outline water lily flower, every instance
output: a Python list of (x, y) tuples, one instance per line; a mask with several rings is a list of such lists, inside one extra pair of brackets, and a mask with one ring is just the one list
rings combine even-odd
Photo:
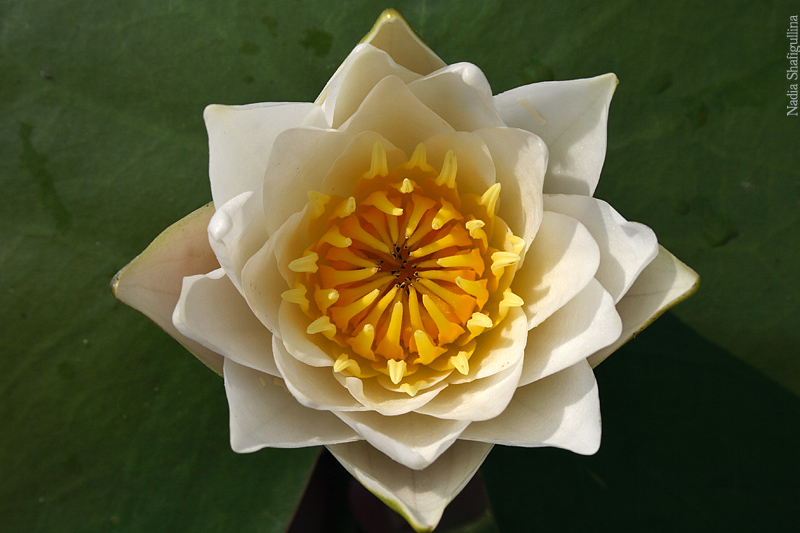
[(478, 469), (494, 444), (530, 447), (554, 446), (589, 455), (598, 449), (601, 431), (598, 392), (592, 369), (667, 308), (694, 291), (698, 276), (661, 246), (650, 228), (625, 219), (607, 203), (593, 197), (605, 157), (607, 112), (618, 79), (612, 74), (587, 79), (526, 85), (495, 96), (481, 70), (468, 63), (447, 65), (418, 38), (398, 13), (389, 9), (338, 69), (314, 103), (264, 103), (241, 106), (209, 106), (205, 112), (210, 148), (210, 177), (213, 202), (171, 226), (115, 277), (112, 286), (117, 298), (146, 314), (223, 378), (230, 408), (231, 445), (236, 452), (252, 452), (264, 447), (326, 446), (351, 474), (421, 531), (433, 530), (446, 506)]

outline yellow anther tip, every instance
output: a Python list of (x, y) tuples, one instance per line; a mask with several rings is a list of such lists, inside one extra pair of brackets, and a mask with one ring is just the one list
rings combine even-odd
[(307, 252), (303, 257), (291, 261), (288, 266), (291, 271), (298, 273), (303, 273), (305, 272), (316, 273), (318, 269), (317, 262), (319, 258), (318, 254), (311, 252)]
[(404, 376), (407, 365), (405, 361), (401, 360), (393, 360), (391, 359), (387, 361), (387, 368), (389, 372), (389, 376), (393, 384), (398, 385)]

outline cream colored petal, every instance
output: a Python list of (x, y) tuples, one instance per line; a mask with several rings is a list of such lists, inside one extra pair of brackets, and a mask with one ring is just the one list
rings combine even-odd
[(445, 508), (466, 485), (476, 472), (492, 448), (490, 444), (474, 442), (457, 441), (435, 462), (424, 470), (418, 471), (404, 467), (365, 442), (332, 445), (326, 446), (342, 465), (363, 485), (391, 508), (403, 516), (417, 532), (430, 532), (436, 527)]
[(541, 226), (527, 254), (527, 260), (516, 274), (511, 289), (524, 300), (523, 308), (528, 316), (528, 328), (536, 327), (559, 309), (589, 284), (598, 268), (600, 257), (598, 246), (587, 229), (579, 222), (573, 218), (557, 213), (545, 211)]
[(263, 181), (265, 169), (275, 140), (280, 133), (290, 128), (311, 125), (324, 125), (324, 120), (319, 106), (309, 103), (264, 103), (239, 106), (210, 105), (203, 112), (209, 139), (209, 171), (213, 198), (216, 205), (221, 206), (234, 197), (244, 192), (255, 190)]
[(333, 163), (317, 190), (326, 194), (337, 194), (346, 198), (352, 194), (363, 173), (370, 170), (373, 146), (377, 141), (382, 144), (386, 153), (388, 169), (392, 169), (407, 161), (407, 155), (401, 150), (397, 148), (382, 136), (374, 132), (366, 131), (353, 136), (351, 142), (342, 151)]
[(263, 208), (261, 185), (253, 192), (245, 192), (235, 197), (218, 209), (210, 221), (208, 227), (209, 242), (220, 264), (237, 289), (241, 291), (241, 277), (244, 266), (255, 253), (264, 246), (268, 238)]
[(513, 400), (501, 415), (489, 421), (474, 423), (462, 434), (462, 439), (514, 446), (533, 447), (550, 446), (562, 448), (584, 455), (594, 454), (600, 446), (601, 428), (600, 409), (597, 385), (592, 371), (587, 362), (582, 361), (548, 377), (518, 389)]
[(434, 169), (441, 170), (448, 150), (453, 150), (457, 160), (457, 172), (456, 183), (459, 193), (467, 193), (481, 195), (496, 182), (496, 174), (495, 165), (488, 147), (481, 137), (473, 133), (457, 132), (445, 132), (424, 140), (427, 154), (427, 161)]
[(455, 130), (469, 132), (488, 127), (501, 127), (505, 125), (495, 109), (490, 86), (483, 73), (477, 66), (467, 63), (459, 63), (450, 65), (408, 85), (412, 93), (424, 104), (450, 124)]
[(289, 283), (290, 276), (286, 255), (294, 259), (301, 256), (304, 245), (294, 238), (299, 226), (303, 223), (307, 213), (301, 212), (293, 215), (278, 231), (273, 234), (260, 250), (249, 259), (242, 271), (242, 292), (257, 318), (275, 335), (280, 336), (278, 317), (280, 307), (283, 301), (280, 295), (286, 290), (293, 288)]
[(308, 128), (298, 128), (286, 131), (275, 140), (274, 148), (264, 175), (263, 197), (266, 228), (270, 235), (274, 234), (290, 216), (304, 209), (308, 203), (307, 191), (320, 189), (324, 178), (336, 159), (353, 140), (352, 135), (337, 131)]
[(312, 321), (300, 308), (297, 304), (283, 301), (280, 307), (279, 316), (281, 339), (285, 348), (295, 359), (313, 367), (332, 367), (335, 359), (329, 351), (333, 344), (320, 334), (311, 335), (307, 333), (307, 329)]
[(307, 407), (320, 410), (335, 411), (343, 410), (347, 411), (367, 409), (354, 399), (350, 393), (335, 379), (331, 367), (317, 367), (308, 365), (298, 360), (289, 353), (280, 339), (273, 338), (273, 349), (277, 365), (288, 389), (300, 403)]
[(517, 387), (523, 365), (523, 357), (516, 357), (516, 362), (512, 363), (507, 369), (485, 378), (462, 384), (450, 385), (428, 403), (415, 411), (419, 413), (445, 419), (474, 421), (487, 420), (495, 417), (502, 413), (512, 398)]
[(622, 331), (622, 322), (614, 306), (613, 299), (594, 278), (584, 289), (540, 325), (530, 330), (525, 351), (525, 359), (519, 386), (524, 386), (571, 366), (617, 340)]
[(658, 255), (642, 272), (623, 298), (617, 304), (616, 308), (622, 319), (623, 329), (618, 341), (594, 354), (588, 358), (589, 363), (594, 367), (643, 329), (669, 308), (693, 294), (699, 286), (699, 277), (694, 271), (679, 260), (663, 247), (659, 247)]
[(111, 283), (112, 294), (119, 300), (147, 316), (217, 374), (222, 374), (222, 356), (208, 349), (177, 331), (172, 322), (172, 314), (181, 292), (182, 279), (186, 276), (204, 274), (220, 267), (209, 243), (206, 229), (214, 211), (214, 204), (208, 204), (183, 218), (163, 231), (144, 251), (116, 274)]
[(614, 74), (607, 74), (593, 78), (565, 81), (538, 83), (516, 88), (496, 96), (494, 102), (500, 115), (508, 126), (524, 129), (541, 137), (549, 148), (550, 158), (544, 188), (545, 193), (562, 193), (592, 195), (597, 185), (605, 158), (607, 139), (607, 120), (610, 101), (618, 81)]
[(388, 390), (373, 379), (363, 379), (355, 377), (346, 377), (339, 374), (334, 375), (340, 383), (347, 388), (356, 400), (369, 409), (386, 416), (397, 416), (416, 411), (436, 397), (447, 385), (446, 381), (440, 382), (426, 389), (422, 390), (412, 397), (404, 392), (396, 392)]
[(381, 80), (372, 90), (355, 113), (340, 128), (347, 133), (356, 134), (366, 131), (375, 131), (410, 156), (417, 144), (434, 135), (454, 129), (429, 109), (414, 96), (403, 81), (394, 75)]
[(325, 101), (322, 105), (328, 122), (332, 128), (337, 128), (352, 115), (373, 87), (383, 78), (390, 75), (398, 76), (406, 85), (422, 76), (397, 64), (388, 53), (369, 44), (359, 44), (349, 55), (337, 73), (328, 83)]
[(386, 52), (399, 64), (422, 75), (426, 75), (445, 66), (444, 62), (429, 48), (396, 10), (387, 8), (381, 15), (372, 29), (361, 42), (370, 44)]
[(240, 364), (274, 376), (280, 376), (272, 352), (272, 335), (262, 323), (255, 317), (241, 294), (226, 275), (221, 268), (208, 274), (184, 277), (182, 291), (172, 317), (174, 325), (183, 335)]
[(230, 411), (231, 448), (238, 453), (250, 453), (266, 447), (283, 448), (294, 448), (356, 441), (362, 438), (330, 412), (311, 409), (300, 405), (286, 388), (282, 380), (238, 364), (229, 359), (225, 359), (224, 366), (225, 387)]
[(404, 466), (416, 470), (421, 470), (429, 466), (454, 443), (464, 429), (469, 425), (469, 421), (444, 420), (427, 416), (411, 413), (400, 416), (388, 417), (375, 412), (337, 412), (336, 415), (364, 438), (370, 444)]
[(545, 209), (570, 216), (578, 220), (589, 230), (600, 249), (600, 262), (595, 277), (613, 297), (615, 302), (619, 301), (642, 271), (658, 254), (658, 243), (654, 232), (648, 227), (640, 223), (627, 221), (607, 203), (601, 200), (585, 196), (575, 195), (545, 195)]
[(496, 168), (496, 181), (501, 184), (500, 201), (497, 213), (508, 225), (516, 236), (523, 238), (529, 247), (534, 238), (542, 221), (542, 186), (548, 162), (547, 148), (539, 137), (523, 131), (507, 128), (487, 128), (476, 132), (488, 146)]
[(512, 367), (525, 354), (528, 335), (527, 319), (524, 311), (519, 308), (510, 308), (506, 317), (500, 325), (481, 334), (478, 338), (477, 348), (469, 360), (469, 371), (465, 376), (455, 372), (451, 375), (450, 384), (456, 384), (467, 383), (493, 375)]

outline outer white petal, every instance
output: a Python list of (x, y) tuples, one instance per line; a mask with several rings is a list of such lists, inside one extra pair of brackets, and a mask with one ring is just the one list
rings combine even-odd
[(508, 225), (516, 236), (523, 238), (529, 247), (534, 238), (542, 221), (542, 186), (548, 162), (548, 153), (547, 148), (540, 138), (527, 132), (508, 128), (487, 128), (476, 132), (486, 143), (492, 156), (496, 169), (496, 181), (501, 184), (500, 200), (498, 214)]
[(499, 415), (506, 407), (511, 400), (518, 385), (523, 365), (523, 358), (519, 357), (509, 368), (491, 376), (468, 383), (451, 385), (446, 388), (430, 402), (416, 410), (416, 412), (446, 419), (475, 421), (490, 419)]
[(263, 176), (263, 198), (266, 228), (270, 235), (274, 234), (290, 216), (303, 210), (309, 202), (307, 194), (309, 190), (319, 190), (326, 175), (336, 159), (353, 140), (353, 136), (342, 132), (312, 128), (296, 128), (284, 132), (276, 139), (266, 172)]
[(438, 395), (447, 386), (447, 382), (443, 381), (419, 392), (411, 398), (404, 392), (397, 392), (391, 391), (381, 385), (374, 379), (363, 379), (355, 377), (345, 377), (338, 373), (334, 376), (362, 405), (382, 415), (393, 417), (406, 414), (418, 410)]
[(308, 334), (307, 329), (312, 320), (294, 303), (283, 301), (279, 311), (279, 326), (284, 347), (297, 360), (314, 367), (333, 367), (334, 360), (328, 350), (332, 343), (320, 334)]
[(395, 462), (365, 442), (326, 446), (340, 463), (364, 486), (407, 520), (417, 532), (431, 532), (438, 523), (445, 508), (466, 485), (476, 472), (492, 448), (491, 444), (475, 442), (457, 441), (435, 462), (426, 469), (418, 471), (407, 468)]
[(605, 158), (607, 139), (607, 120), (610, 101), (618, 81), (613, 73), (592, 78), (566, 81), (537, 83), (513, 89), (496, 96), (495, 104), (500, 115), (508, 126), (521, 128), (536, 134), (544, 140), (551, 152), (544, 189), (546, 193), (564, 193), (592, 195), (597, 185)]
[(259, 186), (255, 192), (246, 192), (237, 196), (219, 208), (210, 221), (208, 227), (209, 242), (222, 267), (237, 289), (241, 291), (241, 275), (245, 264), (266, 242), (268, 238), (264, 214), (261, 187)]
[(255, 317), (241, 294), (231, 282), (221, 268), (206, 275), (184, 277), (181, 295), (173, 314), (173, 323), (182, 334), (202, 344), (211, 350), (233, 360), (240, 364), (274, 376), (280, 376), (272, 354), (272, 335), (262, 323)]
[(256, 189), (262, 182), (274, 141), (279, 134), (289, 128), (312, 125), (324, 125), (319, 105), (308, 103), (264, 103), (239, 106), (209, 105), (203, 113), (208, 133), (210, 158), (209, 167), (212, 195), (216, 205), (221, 206), (234, 197), (244, 192)]
[(594, 278), (585, 288), (544, 322), (529, 332), (524, 364), (519, 386), (524, 386), (571, 366), (617, 340), (622, 331), (622, 322), (614, 306), (613, 299)]
[(332, 128), (337, 128), (352, 115), (373, 87), (383, 78), (390, 75), (395, 75), (406, 83), (410, 83), (422, 76), (397, 64), (388, 53), (369, 44), (359, 44), (349, 55), (342, 66), (328, 84), (325, 101), (322, 105), (328, 122)]
[(544, 201), (546, 210), (558, 212), (575, 218), (585, 225), (599, 246), (601, 259), (595, 277), (613, 297), (616, 303), (623, 296), (642, 271), (658, 255), (658, 245), (655, 233), (648, 227), (640, 223), (627, 221), (606, 202), (591, 197), (576, 195), (545, 195)]
[(181, 292), (182, 279), (186, 276), (204, 274), (220, 267), (208, 243), (206, 228), (214, 212), (214, 204), (208, 204), (183, 218), (166, 229), (138, 256), (116, 274), (111, 283), (112, 294), (119, 300), (147, 316), (206, 365), (221, 376), (223, 357), (180, 333), (172, 323), (172, 314)]
[(366, 409), (353, 398), (349, 393), (335, 378), (331, 367), (317, 367), (308, 365), (298, 360), (288, 352), (280, 339), (274, 338), (272, 345), (277, 365), (288, 389), (301, 404), (314, 409), (330, 411), (347, 410), (362, 410)]
[(357, 111), (341, 126), (343, 131), (353, 134), (369, 131), (373, 131), (381, 135), (410, 156), (417, 144), (427, 138), (443, 132), (454, 131), (450, 125), (416, 98), (403, 81), (395, 76), (388, 76), (380, 81), (367, 96)]
[(375, 412), (337, 412), (336, 415), (362, 436), (373, 446), (387, 455), (392, 459), (411, 469), (420, 470), (426, 468), (432, 463), (454, 443), (464, 429), (469, 425), (469, 421), (444, 420), (413, 413), (392, 417), (387, 417)]
[(285, 387), (280, 379), (237, 364), (229, 359), (225, 359), (224, 366), (225, 385), (230, 411), (231, 446), (237, 453), (249, 453), (265, 447), (291, 448), (356, 441), (361, 439), (356, 433), (330, 412), (310, 409), (299, 404)]
[(595, 453), (599, 447), (601, 434), (600, 408), (597, 386), (592, 370), (587, 362), (582, 361), (557, 373), (519, 389), (508, 408), (498, 417), (485, 422), (474, 423), (461, 435), (463, 439), (515, 446), (531, 447), (552, 446), (567, 449), (580, 454), (589, 455)]
[(545, 210), (540, 228), (526, 256), (527, 260), (517, 272), (512, 284), (512, 290), (524, 300), (523, 308), (528, 316), (528, 327), (533, 328), (545, 320), (588, 285), (593, 278), (600, 262), (600, 254), (598, 246), (587, 229), (574, 218)]
[(441, 117), (457, 131), (471, 132), (483, 128), (505, 126), (497, 112), (492, 101), (491, 88), (483, 73), (477, 66), (467, 63), (458, 63), (446, 67), (409, 84), (409, 88), (420, 101)]
[(691, 269), (679, 260), (663, 247), (659, 247), (658, 256), (644, 269), (630, 289), (618, 304), (616, 308), (622, 319), (623, 330), (617, 342), (599, 351), (588, 358), (590, 365), (596, 366), (669, 308), (693, 294), (699, 286), (699, 276)]
[(289, 276), (287, 256), (293, 259), (301, 256), (304, 245), (294, 238), (297, 230), (302, 224), (306, 216), (305, 211), (292, 215), (286, 223), (270, 237), (263, 247), (248, 260), (242, 272), (242, 291), (248, 303), (256, 316), (273, 334), (280, 336), (278, 317), (282, 302), (281, 293), (290, 288), (288, 281)]

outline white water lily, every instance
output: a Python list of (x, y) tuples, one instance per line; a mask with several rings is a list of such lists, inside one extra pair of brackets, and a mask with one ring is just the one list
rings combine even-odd
[(272, 103), (207, 107), (212, 203), (171, 226), (113, 280), (115, 296), (146, 314), (224, 378), (230, 409), (231, 445), (239, 453), (263, 448), (325, 445), (358, 480), (421, 531), (433, 530), (446, 506), (475, 473), (495, 443), (528, 447), (555, 446), (583, 454), (594, 454), (600, 443), (600, 408), (592, 368), (697, 285), (697, 275), (658, 244), (649, 227), (626, 220), (604, 201), (592, 197), (605, 157), (607, 112), (617, 81), (613, 74), (580, 80), (532, 84), (494, 96), (482, 72), (472, 64), (446, 65), (422, 42), (396, 12), (389, 9), (342, 64), (315, 103)]

